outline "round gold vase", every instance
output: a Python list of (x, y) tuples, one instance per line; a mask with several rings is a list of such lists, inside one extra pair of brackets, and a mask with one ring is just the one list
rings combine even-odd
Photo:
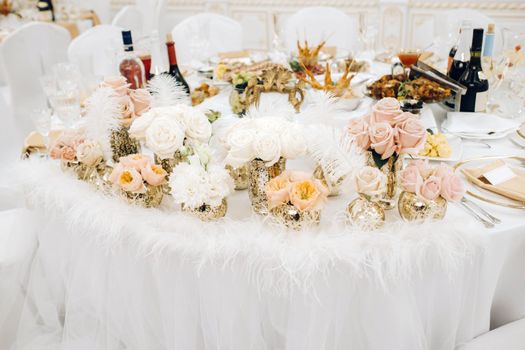
[[(396, 204), (395, 199), (397, 192), (397, 173), (401, 170), (403, 161), (401, 156), (397, 157), (397, 159), (392, 156), (388, 160), (379, 170), (386, 176), (386, 189), (380, 199), (380, 202), (384, 209), (389, 210), (394, 208)], [(378, 167), (374, 161), (371, 150), (366, 153), (366, 161), (368, 166)]]
[(210, 221), (218, 219), (225, 216), (227, 209), (227, 202), (225, 198), (224, 198), (219, 206), (213, 207), (207, 204), (202, 205), (197, 208), (190, 208), (186, 206), (182, 205), (181, 207), (184, 212), (192, 214), (198, 218), (203, 221)]
[(385, 214), (383, 206), (376, 202), (371, 201), (361, 196), (352, 201), (347, 208), (347, 217), (351, 223), (365, 230), (373, 230), (379, 228), (385, 224)]
[(114, 162), (118, 162), (120, 158), (132, 154), (137, 154), (141, 152), (140, 143), (136, 140), (130, 137), (127, 127), (122, 127), (117, 130), (111, 131), (110, 142), (112, 150), (112, 158)]
[(281, 224), (289, 228), (296, 230), (301, 230), (302, 228), (309, 227), (316, 225), (320, 223), (321, 212), (317, 210), (307, 211), (301, 211), (291, 204), (285, 204), (271, 209), (269, 212), (276, 221)]
[(227, 165), (225, 167), (228, 172), (234, 181), (235, 186), (235, 190), (244, 190), (248, 188), (249, 184), (249, 177), (248, 166), (246, 165), (236, 168), (231, 167), (233, 166)]
[(174, 167), (175, 167), (182, 162), (187, 160), (187, 156), (183, 156), (180, 151), (176, 151), (173, 157), (171, 158), (161, 159), (156, 155), (154, 155), (154, 162), (162, 167), (168, 174), (172, 173)]
[(268, 202), (266, 192), (266, 186), (269, 181), (279, 175), (285, 170), (286, 164), (286, 159), (280, 158), (277, 163), (269, 167), (266, 166), (264, 161), (257, 159), (251, 161), (248, 165), (249, 177), (248, 192), (252, 207), (255, 212), (259, 214), (268, 214)]
[(447, 206), (447, 202), (443, 197), (439, 196), (434, 201), (425, 201), (420, 198), (414, 193), (404, 191), (399, 195), (398, 209), (401, 217), (406, 221), (422, 221), (428, 219), (439, 220), (443, 219), (446, 213)]
[(142, 193), (135, 193), (122, 190), (121, 193), (124, 198), (131, 204), (138, 205), (142, 206), (146, 208), (150, 208), (158, 207), (162, 201), (164, 192), (163, 186), (153, 186), (146, 184), (146, 192)]
[(331, 182), (329, 183), (324, 174), (324, 172), (321, 166), (317, 166), (315, 169), (313, 174), (314, 178), (320, 180), (323, 185), (329, 190), (329, 196), (336, 196), (340, 194), (340, 187), (344, 179), (343, 177), (339, 178), (336, 182)]

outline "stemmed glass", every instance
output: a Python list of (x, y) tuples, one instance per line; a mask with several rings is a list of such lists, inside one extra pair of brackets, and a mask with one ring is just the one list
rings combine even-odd
[(412, 66), (417, 63), (418, 60), (421, 55), (421, 51), (417, 49), (414, 50), (410, 49), (400, 49), (402, 50), (398, 51), (397, 56), (399, 59), (405, 70), (405, 75), (408, 77)]
[(30, 117), (32, 121), (37, 132), (42, 136), (44, 145), (47, 151), (49, 151), (49, 135), (51, 128), (51, 119), (52, 113), (49, 108), (42, 108), (40, 109), (35, 109), (31, 111)]

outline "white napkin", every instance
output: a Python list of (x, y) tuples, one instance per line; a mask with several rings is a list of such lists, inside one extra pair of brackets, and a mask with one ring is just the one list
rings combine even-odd
[(448, 132), (453, 133), (476, 134), (485, 134), (504, 133), (510, 130), (514, 130), (519, 127), (519, 123), (513, 120), (502, 118), (494, 114), (482, 113), (458, 112), (447, 112), (447, 118), (441, 127)]

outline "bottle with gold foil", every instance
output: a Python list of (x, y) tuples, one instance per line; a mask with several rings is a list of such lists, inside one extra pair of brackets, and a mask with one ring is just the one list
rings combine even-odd
[(473, 32), (473, 36), (470, 56), (471, 56), (469, 65), (459, 80), (460, 84), (464, 85), (467, 89), (466, 93), (461, 98), (460, 112), (484, 112), (486, 108), (489, 84), (487, 79), (482, 69), (481, 62), (481, 56), (484, 30), (481, 28), (476, 28)]

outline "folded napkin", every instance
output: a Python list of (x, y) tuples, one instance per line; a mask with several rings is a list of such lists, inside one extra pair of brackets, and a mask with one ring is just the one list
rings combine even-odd
[(505, 165), (505, 162), (501, 160), (497, 160), (489, 164), (480, 168), (465, 168), (461, 170), (470, 182), (482, 188), (517, 201), (525, 202), (525, 169), (508, 166), (516, 176), (508, 180), (497, 185), (490, 184), (487, 179), (484, 178), (483, 174)]
[(519, 127), (519, 123), (513, 120), (502, 118), (494, 114), (461, 112), (447, 112), (447, 118), (441, 127), (451, 133), (477, 134), (502, 133), (506, 132), (510, 130), (514, 130)]

